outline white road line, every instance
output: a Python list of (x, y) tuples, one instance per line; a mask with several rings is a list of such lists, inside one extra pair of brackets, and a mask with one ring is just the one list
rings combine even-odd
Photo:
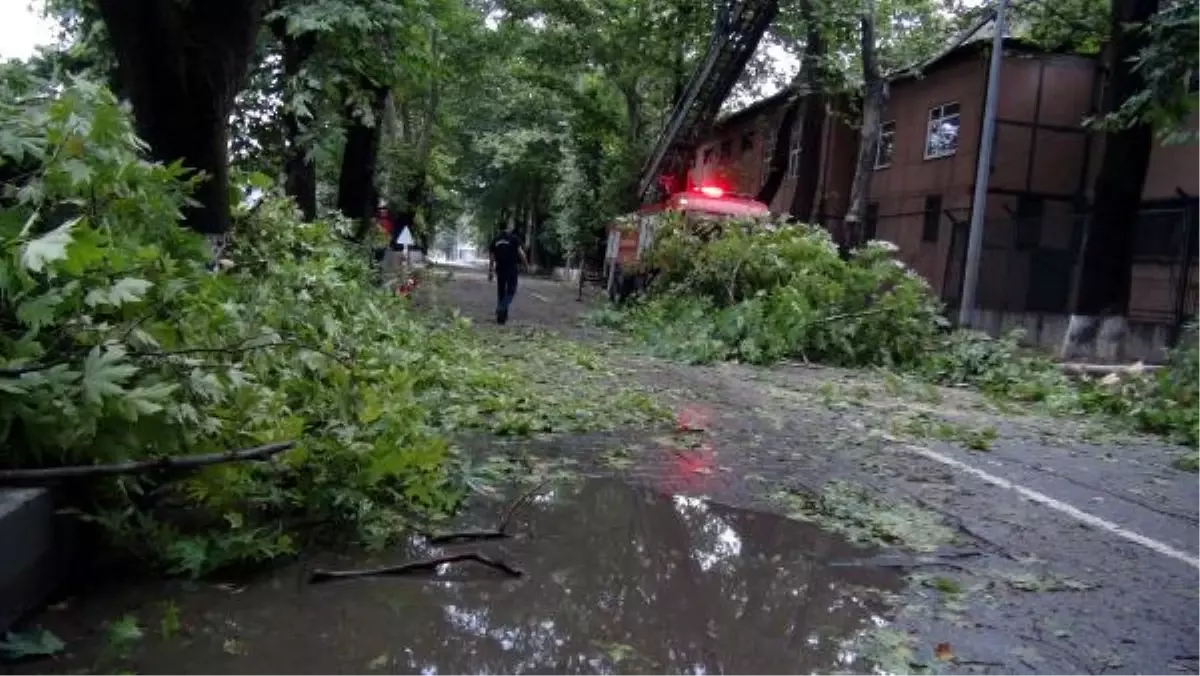
[(530, 294), (533, 297), (543, 302), (548, 303), (552, 302), (548, 298), (540, 294), (531, 291)]
[(1023, 497), (1060, 512), (1090, 526), (1101, 529), (1147, 548), (1158, 553), (1188, 564), (1200, 570), (1200, 559), (1153, 539), (1129, 530), (1046, 495), (999, 477), (993, 475), (953, 458), (927, 448), (909, 445), (904, 448), (919, 455), (970, 474), (986, 482), (999, 487), (1015, 491)]

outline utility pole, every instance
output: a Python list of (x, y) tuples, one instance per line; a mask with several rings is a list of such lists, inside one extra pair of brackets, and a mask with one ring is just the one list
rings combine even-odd
[(1003, 55), (1003, 46), (1008, 0), (996, 0), (993, 37), (988, 74), (985, 103), (975, 181), (964, 277), (959, 312), (959, 326), (971, 327), (974, 321), (980, 261), (982, 249), (990, 172), (994, 143), (1000, 66)]

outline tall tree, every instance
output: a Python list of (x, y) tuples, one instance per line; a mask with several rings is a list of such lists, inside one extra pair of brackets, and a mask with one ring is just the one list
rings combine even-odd
[[(1119, 347), (1123, 340), (1131, 288), (1133, 237), (1154, 140), (1152, 124), (1141, 117), (1134, 117), (1126, 125), (1113, 127), (1105, 134), (1103, 156), (1093, 191), (1093, 201), (1088, 220), (1071, 301), (1071, 318), (1063, 347), (1063, 357), (1070, 357), (1084, 345), (1094, 341), (1103, 358), (1119, 357)], [(1110, 40), (1103, 62), (1109, 76), (1102, 107), (1104, 113), (1115, 113), (1145, 90), (1146, 83), (1135, 62), (1147, 45), (1145, 27), (1158, 10), (1158, 0), (1112, 0)]]
[(281, 69), (287, 95), (280, 109), (284, 141), (284, 187), (287, 194), (294, 198), (305, 221), (313, 221), (317, 215), (317, 184), (316, 167), (311, 151), (303, 139), (304, 130), (311, 122), (311, 114), (305, 102), (304, 70), (317, 47), (317, 32), (310, 30), (297, 30), (290, 26), (286, 16), (281, 15), (273, 18), (270, 22), (271, 31), (281, 48)]
[(175, 0), (96, 0), (115, 53), (122, 92), (132, 101), (138, 133), (148, 143), (155, 158), (168, 162), (181, 161), (186, 166), (203, 172), (207, 177), (194, 194), (197, 205), (185, 208), (186, 225), (205, 234), (222, 234), (229, 228), (230, 214), (228, 183), (228, 120), (236, 96), (244, 81), (266, 6), (266, 0), (206, 0), (202, 2), (179, 2)]
[(871, 177), (878, 143), (886, 89), (886, 82), (880, 69), (876, 45), (875, 22), (875, 4), (873, 0), (864, 0), (860, 20), (860, 58), (862, 69), (863, 86), (862, 109), (860, 121), (860, 134), (854, 173), (850, 190), (849, 204), (842, 223), (844, 245), (853, 248), (863, 243), (864, 235), (861, 221), (870, 197)]

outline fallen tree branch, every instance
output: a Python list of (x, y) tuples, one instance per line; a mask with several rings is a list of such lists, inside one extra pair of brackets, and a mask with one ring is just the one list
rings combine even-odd
[(217, 453), (161, 458), (139, 461), (130, 461), (107, 464), (30, 469), (0, 470), (0, 485), (11, 483), (40, 483), (66, 479), (142, 473), (155, 470), (168, 470), (191, 469), (221, 463), (252, 460), (262, 460), (293, 447), (296, 441), (286, 441), (256, 447)]
[(1060, 370), (1067, 375), (1082, 375), (1105, 376), (1114, 374), (1125, 375), (1134, 375), (1151, 372), (1163, 368), (1159, 365), (1148, 365), (1140, 363), (1129, 365), (1113, 365), (1078, 363), (1061, 363)]
[(507, 509), (495, 529), (487, 530), (473, 530), (452, 532), (440, 534), (428, 535), (426, 537), (428, 543), (436, 546), (466, 542), (501, 539), (509, 538), (508, 527), (517, 509), (525, 503), (548, 482), (544, 480), (518, 497)]
[(856, 318), (878, 314), (888, 311), (891, 308), (877, 307), (859, 311), (835, 314), (817, 318), (813, 320), (810, 324), (815, 324), (846, 319)]
[(338, 571), (314, 570), (309, 577), (309, 584), (316, 584), (333, 580), (375, 576), (399, 576), (434, 573), (439, 565), (468, 561), (473, 561), (494, 569), (514, 578), (522, 577), (524, 572), (506, 563), (475, 552), (470, 552), (443, 556), (430, 559), (389, 566), (367, 569)]

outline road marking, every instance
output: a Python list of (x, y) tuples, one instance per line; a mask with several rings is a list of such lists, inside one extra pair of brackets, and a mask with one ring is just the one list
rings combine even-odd
[(965, 472), (993, 485), (1014, 491), (1026, 498), (1060, 512), (1090, 526), (1101, 529), (1147, 548), (1158, 553), (1188, 564), (1200, 570), (1200, 560), (1166, 544), (1127, 529), (1046, 495), (997, 476), (988, 473), (951, 457), (927, 448), (909, 445), (904, 447), (919, 455)]
[(548, 303), (552, 302), (548, 298), (540, 294), (531, 291), (530, 294), (533, 297), (543, 302)]

